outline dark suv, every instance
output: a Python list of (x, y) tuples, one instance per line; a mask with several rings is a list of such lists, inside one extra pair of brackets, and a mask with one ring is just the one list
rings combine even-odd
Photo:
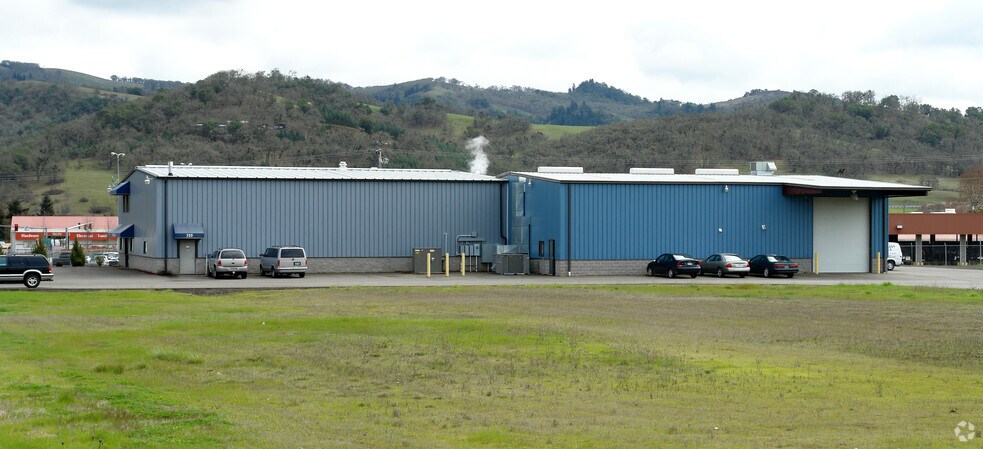
[(0, 282), (22, 282), (27, 288), (35, 288), (39, 286), (42, 281), (53, 281), (54, 276), (50, 262), (47, 257), (40, 255), (0, 255)]

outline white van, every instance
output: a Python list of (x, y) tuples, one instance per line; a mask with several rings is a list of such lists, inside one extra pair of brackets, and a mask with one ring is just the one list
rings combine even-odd
[(888, 271), (892, 270), (897, 266), (903, 265), (903, 256), (900, 244), (896, 242), (888, 242), (888, 251), (886, 263), (886, 267)]

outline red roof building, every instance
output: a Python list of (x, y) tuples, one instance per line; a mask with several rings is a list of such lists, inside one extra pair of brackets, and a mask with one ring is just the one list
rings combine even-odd
[(52, 252), (63, 249), (68, 250), (72, 242), (78, 241), (85, 250), (114, 250), (117, 245), (117, 239), (109, 235), (108, 231), (116, 226), (119, 218), (115, 216), (14, 216), (11, 220), (11, 252), (18, 254), (31, 253), (38, 239), (42, 239)]

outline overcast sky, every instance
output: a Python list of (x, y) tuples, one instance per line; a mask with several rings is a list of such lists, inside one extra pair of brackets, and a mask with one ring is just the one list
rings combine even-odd
[(4, 21), (0, 29), (0, 59), (39, 63), (42, 67), (70, 69), (106, 78), (114, 75), (194, 82), (220, 70), (268, 71), (273, 70), (366, 87), (441, 76), (480, 86), (520, 86), (559, 92), (590, 78), (652, 100), (661, 98), (704, 103), (740, 97), (750, 89), (812, 90), (835, 94), (850, 90), (874, 90), (878, 98), (892, 94), (914, 98), (937, 107), (963, 109), (983, 105), (983, 1), (867, 1), (861, 0), (812, 2), (814, 6), (792, 1), (570, 1), (502, 0), (491, 2), (423, 0), (408, 1), (200, 0), (3, 0)]

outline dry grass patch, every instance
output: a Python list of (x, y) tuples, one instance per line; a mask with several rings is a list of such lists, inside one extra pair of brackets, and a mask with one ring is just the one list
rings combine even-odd
[[(0, 293), (0, 407), (0, 433), (13, 435), (10, 447), (47, 447), (56, 440), (80, 448), (94, 435), (119, 447), (778, 447), (949, 447), (954, 441), (952, 430), (960, 420), (983, 421), (983, 357), (980, 352), (983, 305), (978, 292), (881, 286), (814, 287), (638, 286), (393, 288), (255, 291), (216, 296), (195, 296), (170, 292), (50, 293), (42, 300), (25, 292)], [(45, 410), (15, 415), (9, 410)]]

